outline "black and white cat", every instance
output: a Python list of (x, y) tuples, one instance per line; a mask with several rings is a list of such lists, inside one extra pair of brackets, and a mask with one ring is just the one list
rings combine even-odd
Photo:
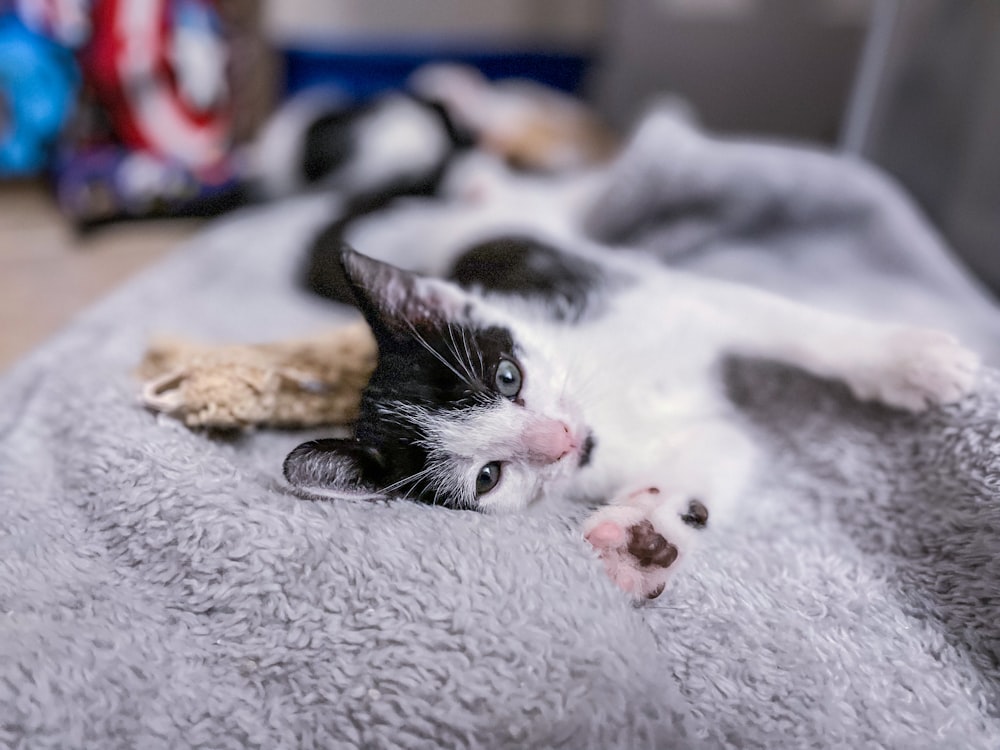
[(580, 230), (583, 207), (596, 196), (594, 179), (586, 175), (559, 181), (515, 177), (483, 165), (454, 178), (447, 201), (408, 200), (339, 228), (337, 236), (380, 258), (409, 266), (410, 271), (330, 243), (324, 252), (338, 263), (379, 344), (379, 363), (365, 392), (354, 438), (311, 441), (296, 448), (284, 462), (287, 480), (312, 495), (339, 498), (405, 498), (461, 509), (511, 513), (555, 494), (605, 502), (582, 528), (616, 584), (636, 598), (657, 596), (707, 525), (724, 519), (760, 461), (724, 393), (717, 366), (729, 354), (763, 357), (844, 382), (856, 396), (914, 412), (956, 401), (971, 389), (979, 360), (947, 334), (931, 330), (865, 322), (797, 304), (759, 290), (670, 270), (651, 258), (597, 245)]

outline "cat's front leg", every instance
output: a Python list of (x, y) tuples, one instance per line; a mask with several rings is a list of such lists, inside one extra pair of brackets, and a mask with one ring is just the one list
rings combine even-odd
[(663, 439), (650, 455), (655, 456), (655, 467), (647, 471), (638, 466), (632, 468), (633, 483), (589, 517), (582, 528), (585, 537), (598, 553), (608, 575), (617, 585), (636, 599), (654, 598), (661, 593), (710, 526), (715, 526), (731, 517), (736, 504), (745, 493), (760, 462), (756, 446), (735, 419), (715, 416), (682, 427), (666, 425)]
[(656, 486), (649, 486), (626, 493), (594, 513), (584, 524), (583, 531), (585, 537), (598, 553), (606, 572), (613, 582), (637, 600), (654, 598), (660, 595), (708, 522), (709, 512), (704, 503), (683, 493), (672, 493)]

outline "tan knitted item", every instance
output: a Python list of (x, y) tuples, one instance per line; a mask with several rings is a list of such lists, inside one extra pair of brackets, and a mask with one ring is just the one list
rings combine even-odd
[(357, 417), (361, 394), (376, 364), (377, 348), (368, 326), (359, 322), (312, 338), (254, 345), (210, 345), (171, 338), (160, 338), (152, 343), (138, 369), (138, 375), (143, 380), (142, 401), (150, 409), (176, 417), (190, 427), (222, 429), (242, 429), (256, 426), (293, 427), (352, 423)]

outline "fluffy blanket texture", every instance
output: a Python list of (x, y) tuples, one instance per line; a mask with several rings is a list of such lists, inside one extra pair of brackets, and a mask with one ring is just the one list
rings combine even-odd
[[(1000, 377), (987, 369), (975, 396), (917, 418), (853, 401), (844, 388), (761, 362), (733, 362), (728, 370), (729, 391), (769, 456), (768, 470), (744, 502), (738, 523), (711, 532), (673, 588), (651, 605), (635, 608), (611, 584), (576, 528), (584, 509), (550, 506), (522, 516), (498, 518), (413, 505), (307, 502), (289, 493), (280, 478), (281, 458), (304, 434), (267, 431), (216, 439), (141, 409), (131, 373), (153, 333), (245, 341), (307, 335), (348, 319), (349, 312), (295, 290), (293, 274), (304, 244), (332, 209), (329, 199), (312, 197), (254, 210), (220, 222), (170, 259), (81, 318), (0, 380), (0, 688), (0, 745), (20, 748), (475, 747), (997, 748), (1000, 744)], [(595, 236), (661, 253), (670, 263), (761, 284), (833, 307), (951, 327), (992, 362), (1000, 360), (1000, 315), (897, 190), (865, 166), (798, 148), (712, 140), (665, 118), (652, 118), (608, 175), (607, 195), (590, 218)]]

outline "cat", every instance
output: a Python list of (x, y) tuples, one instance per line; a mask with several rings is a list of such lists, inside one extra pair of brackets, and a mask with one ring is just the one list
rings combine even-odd
[(465, 201), (408, 201), (342, 229), (340, 238), (437, 272), (432, 277), (363, 255), (344, 244), (334, 249), (348, 287), (378, 341), (379, 361), (364, 395), (354, 437), (308, 441), (291, 452), (283, 465), (288, 482), (313, 496), (337, 498), (405, 498), (458, 509), (512, 513), (555, 494), (602, 502), (582, 528), (615, 584), (637, 599), (658, 597), (709, 524), (727, 516), (761, 460), (723, 391), (718, 365), (728, 354), (765, 358), (845, 383), (857, 397), (913, 412), (959, 400), (972, 388), (979, 360), (946, 332), (858, 320), (795, 303), (757, 289), (669, 269), (652, 258), (598, 246), (575, 230), (588, 193), (586, 177), (564, 183), (504, 183), (484, 202), (481, 183), (463, 182)]
[[(465, 148), (428, 160), (428, 179), (393, 179), (364, 188), (341, 202), (341, 211), (310, 248), (302, 280), (320, 295), (356, 304), (370, 326), (380, 349), (378, 363), (364, 392), (353, 437), (313, 440), (296, 447), (284, 461), (284, 476), (299, 493), (319, 498), (402, 499), (486, 512), (515, 512), (549, 497), (566, 496), (601, 504), (581, 528), (614, 582), (636, 600), (658, 597), (709, 526), (726, 521), (762, 460), (724, 391), (719, 364), (732, 355), (765, 358), (845, 383), (857, 397), (913, 412), (959, 400), (973, 387), (979, 359), (948, 334), (926, 329), (863, 321), (792, 302), (758, 289), (674, 270), (646, 253), (600, 243), (586, 232), (587, 217), (606, 190), (608, 170), (594, 169), (551, 177), (515, 172), (497, 156)], [(351, 159), (383, 164), (381, 151), (348, 151)]]

